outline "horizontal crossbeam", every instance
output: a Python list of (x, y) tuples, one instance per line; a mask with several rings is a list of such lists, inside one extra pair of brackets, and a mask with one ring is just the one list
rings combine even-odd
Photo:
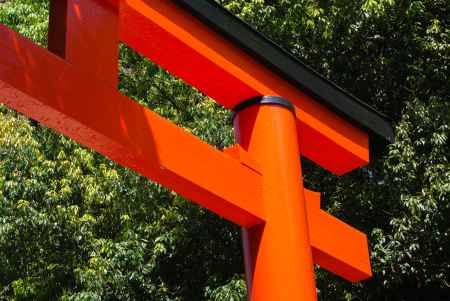
[[(366, 235), (336, 218), (320, 208), (320, 193), (304, 189), (306, 204), (308, 225), (310, 241), (312, 249), (314, 263), (318, 264), (323, 268), (351, 281), (360, 281), (371, 277), (371, 268)], [(239, 160), (245, 165), (254, 170), (260, 171), (259, 165), (238, 145), (235, 145), (225, 150), (226, 153)]]
[[(119, 0), (120, 32), (120, 39), (125, 43), (167, 70), (202, 91), (227, 108), (232, 108), (243, 100), (262, 95), (277, 95), (294, 102), (298, 122), (300, 150), (303, 155), (327, 169), (339, 175), (366, 164), (369, 160), (368, 135), (317, 102), (266, 67), (230, 41), (224, 38), (171, 0), (154, 1), (150, 0)], [(107, 0), (112, 4), (116, 1)]]
[(324, 211), (320, 209), (320, 193), (315, 192), (305, 189), (305, 194), (308, 224), (314, 262), (326, 270), (331, 271), (346, 279), (354, 282), (363, 280), (371, 277), (371, 267), (368, 249), (368, 242), (365, 234), (348, 225)]
[(231, 221), (244, 227), (248, 227), (262, 222), (264, 215), (259, 201), (261, 194), (261, 178), (259, 174), (149, 110), (119, 93), (115, 88), (85, 73), (81, 72), (75, 67), (0, 24), (0, 101), (12, 108), (104, 155), (124, 166), (132, 169)]
[[(95, 150), (122, 165), (132, 169), (231, 221), (244, 227), (249, 227), (265, 222), (261, 187), (262, 177), (258, 164), (243, 150), (235, 147), (228, 150), (226, 155), (118, 92), (115, 86), (116, 71), (114, 65), (106, 74), (101, 72), (104, 63), (91, 57), (91, 46), (96, 43), (104, 48), (102, 52), (106, 63), (113, 62), (116, 58), (115, 50), (105, 51), (115, 47), (113, 35), (116, 24), (113, 17), (105, 11), (102, 19), (109, 23), (111, 30), (103, 24), (102, 29), (111, 40), (98, 43), (94, 35), (87, 31), (90, 15), (85, 15), (80, 19), (68, 16), (67, 32), (58, 34), (68, 38), (54, 51), (67, 59), (62, 59), (6, 28), (0, 24), (0, 101), (22, 113)], [(364, 279), (370, 275), (366, 236), (320, 209), (320, 195), (306, 190), (308, 221), (314, 260), (324, 268), (352, 281)], [(96, 6), (88, 0), (72, 0), (71, 4), (89, 3)], [(92, 61), (85, 61), (89, 56)], [(99, 18), (98, 14), (92, 17)]]

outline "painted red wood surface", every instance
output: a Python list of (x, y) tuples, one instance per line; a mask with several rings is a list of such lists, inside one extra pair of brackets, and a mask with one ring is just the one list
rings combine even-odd
[(324, 211), (320, 209), (320, 193), (305, 189), (305, 193), (308, 221), (308, 225), (311, 243), (313, 247), (313, 255), (314, 263), (318, 264), (323, 268), (329, 271), (339, 271), (337, 274), (346, 279), (355, 282), (372, 277), (370, 259), (368, 255), (368, 245), (367, 238), (365, 234), (348, 225)]
[(170, 0), (155, 1), (149, 0), (122, 0), (120, 4), (120, 39), (128, 45), (183, 80), (194, 86), (227, 108), (231, 108), (245, 99), (262, 95), (274, 95), (281, 96), (293, 102), (296, 109), (300, 148), (302, 154), (323, 167), (339, 175), (369, 163), (368, 135), (345, 120), (321, 105), (310, 97), (278, 76), (228, 40), (223, 38), (203, 23)]
[(0, 98), (1, 102), (28, 116), (101, 153), (122, 165), (137, 171), (147, 177), (173, 190), (220, 215), (242, 226), (249, 226), (262, 222), (263, 212), (259, 202), (261, 191), (260, 176), (254, 171), (245, 167), (237, 161), (210, 146), (199, 139), (118, 92), (115, 88), (80, 70), (44, 49), (37, 46), (0, 24)]
[[(161, 184), (233, 222), (247, 228), (258, 225), (264, 228), (271, 220), (272, 213), (265, 196), (263, 184), (267, 174), (263, 165), (250, 153), (236, 146), (223, 153), (121, 94), (117, 90), (117, 50), (119, 38), (123, 36), (124, 24), (119, 22), (118, 10), (105, 2), (90, 0), (67, 0), (66, 5), (52, 6), (49, 46), (53, 54), (6, 28), (0, 24), (0, 101), (22, 113), (50, 127)], [(357, 281), (370, 277), (371, 273), (366, 236), (320, 209), (320, 195), (305, 189), (307, 228), (313, 260), (324, 268), (352, 281)], [(337, 122), (334, 132), (327, 136), (327, 129), (315, 120), (310, 120), (302, 114), (289, 134), (293, 141), (296, 134), (300, 139), (299, 145), (290, 149), (308, 149), (310, 144), (315, 145), (319, 157), (329, 157), (330, 161), (345, 161), (328, 166), (337, 172), (355, 166), (367, 150), (364, 145), (365, 137), (348, 124), (324, 109), (313, 105), (311, 111), (320, 115), (313, 117), (326, 123)], [(241, 83), (251, 86), (256, 83), (244, 81), (243, 73), (238, 73), (233, 79), (239, 91)], [(253, 80), (266, 80), (268, 70), (262, 69)], [(350, 130), (345, 139), (340, 141), (338, 131)], [(202, 49), (196, 49), (194, 40), (192, 48), (200, 53), (199, 61), (204, 60)], [(313, 132), (320, 136), (316, 141), (309, 141)], [(149, 21), (144, 18), (136, 18), (145, 26)], [(161, 13), (167, 18), (176, 17), (169, 12)], [(344, 147), (346, 139), (354, 140), (350, 146)], [(123, 0), (129, 5), (144, 2)], [(217, 61), (204, 68), (217, 68)], [(324, 142), (320, 139), (337, 139), (333, 142)], [(169, 1), (154, 1), (166, 6)], [(178, 37), (182, 40), (186, 33), (182, 31)], [(225, 72), (232, 70), (231, 65), (226, 65)], [(157, 33), (161, 28), (160, 23), (154, 29)], [(355, 156), (360, 158), (350, 164), (346, 160), (355, 160)], [(131, 6), (121, 11), (124, 15)], [(235, 63), (242, 58), (240, 52)], [(142, 9), (139, 13), (145, 14), (146, 10)], [(217, 76), (227, 76), (219, 72)], [(225, 55), (233, 54), (234, 49)]]
[[(256, 163), (251, 159), (237, 157), (223, 154), (124, 96), (110, 87), (96, 83), (95, 79), (77, 70), (69, 64), (3, 26), (0, 26), (0, 84), (0, 101), (22, 113), (39, 121), (44, 124), (105, 155), (122, 165), (133, 169), (150, 178), (180, 193), (189, 199), (205, 207), (242, 226), (249, 226), (263, 222), (265, 217), (261, 202), (261, 175)], [(321, 211), (320, 215), (310, 214), (309, 220), (322, 219), (315, 227), (310, 221), (310, 228), (316, 263), (350, 280), (363, 279), (370, 275), (370, 266), (359, 262), (368, 262), (367, 243), (364, 235), (352, 234), (355, 230)], [(354, 235), (352, 250), (348, 253), (339, 250), (340, 239)], [(360, 275), (355, 278), (341, 273), (333, 267), (342, 265)], [(200, 166), (201, 175), (189, 177), (193, 164)], [(321, 224), (326, 224), (327, 236), (320, 234)], [(320, 260), (321, 253), (329, 255), (329, 261)], [(180, 158), (180, 163), (172, 163), (172, 156)], [(318, 208), (318, 201), (311, 201), (307, 194), (308, 202), (316, 204), (314, 208)], [(154, 135), (170, 132), (170, 136)], [(224, 170), (223, 174), (218, 175), (217, 170)], [(158, 144), (158, 155), (154, 148)], [(209, 185), (203, 181), (213, 181)]]
[[(371, 266), (368, 251), (368, 242), (365, 234), (339, 220), (323, 210), (321, 210), (320, 193), (309, 190), (305, 188), (304, 195), (306, 204), (309, 234), (314, 263), (319, 265), (323, 268), (336, 274), (348, 280), (356, 282), (371, 277)], [(245, 165), (261, 174), (263, 174), (260, 164), (239, 145), (235, 145), (225, 150), (226, 153), (240, 161)], [(269, 219), (265, 215), (264, 220)]]
[(311, 301), (316, 300), (316, 290), (312, 250), (304, 192), (300, 159), (298, 155), (297, 127), (294, 113), (285, 107), (276, 105), (254, 105), (238, 112), (233, 120), (237, 143), (253, 158), (259, 161), (263, 178), (263, 197), (267, 222), (263, 225), (258, 225), (251, 228), (242, 230), (246, 275), (249, 299), (259, 301), (288, 300), (304, 300)]

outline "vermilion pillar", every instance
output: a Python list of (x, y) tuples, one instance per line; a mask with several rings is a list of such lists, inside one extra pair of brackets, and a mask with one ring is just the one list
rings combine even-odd
[(309, 238), (304, 194), (295, 115), (292, 105), (287, 101), (278, 97), (261, 97), (244, 102), (236, 107), (235, 112), (234, 125), (237, 141), (260, 165), (263, 178), (263, 198), (266, 223), (249, 229), (243, 229), (242, 234), (244, 250), (249, 300), (256, 301), (294, 300), (309, 301), (317, 300), (311, 248)]

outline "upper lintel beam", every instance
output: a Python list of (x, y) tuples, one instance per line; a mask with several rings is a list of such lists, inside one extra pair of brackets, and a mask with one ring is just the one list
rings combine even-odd
[(228, 108), (232, 108), (243, 100), (262, 95), (278, 95), (293, 102), (296, 108), (301, 148), (302, 154), (327, 169), (337, 174), (342, 174), (369, 163), (368, 134), (353, 125), (278, 75), (226, 38), (222, 36), (173, 1), (123, 0), (120, 4), (120, 39), (128, 45), (147, 57), (173, 74), (189, 83)]

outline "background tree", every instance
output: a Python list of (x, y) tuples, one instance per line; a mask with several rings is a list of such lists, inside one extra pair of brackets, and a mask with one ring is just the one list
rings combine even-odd
[[(323, 271), (318, 272), (319, 296), (322, 300), (443, 300), (450, 287), (450, 163), (450, 78), (450, 3), (445, 0), (406, 1), (402, 0), (328, 1), (312, 0), (244, 1), (218, 1), (232, 12), (262, 31), (277, 43), (349, 91), (391, 117), (396, 125), (396, 142), (380, 148), (369, 166), (337, 178), (304, 159), (306, 186), (322, 192), (325, 205), (333, 214), (359, 228), (369, 235), (374, 278), (360, 284), (351, 284)], [(5, 108), (0, 109), (0, 300), (246, 300), (239, 229), (197, 206), (61, 136)], [(120, 73), (120, 90), (220, 149), (233, 143), (229, 112), (121, 44)], [(0, 0), (0, 21), (42, 45), (46, 44), (48, 5), (46, 0)]]

